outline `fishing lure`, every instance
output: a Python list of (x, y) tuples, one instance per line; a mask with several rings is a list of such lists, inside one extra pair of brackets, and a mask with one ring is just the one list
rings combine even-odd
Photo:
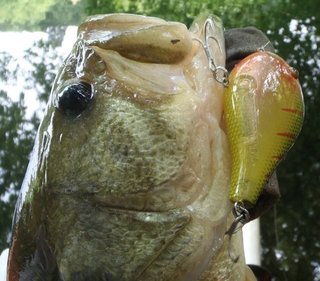
[(226, 89), (224, 97), (224, 115), (231, 152), (231, 187), (229, 197), (232, 202), (247, 209), (254, 206), (270, 176), (294, 143), (302, 127), (304, 115), (304, 105), (302, 91), (298, 79), (298, 73), (276, 54), (261, 50), (251, 54), (234, 67), (229, 76), (229, 85)]

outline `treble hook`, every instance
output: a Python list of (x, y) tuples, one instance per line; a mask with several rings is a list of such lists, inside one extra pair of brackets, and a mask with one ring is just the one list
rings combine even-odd
[(202, 46), (204, 50), (208, 60), (209, 69), (213, 72), (214, 77), (216, 81), (222, 84), (226, 87), (228, 86), (228, 71), (225, 67), (216, 65), (213, 57), (214, 57), (210, 48), (209, 42), (209, 38), (210, 39), (214, 40), (217, 44), (220, 50), (221, 51), (222, 51), (221, 47), (217, 39), (213, 36), (208, 34), (209, 33), (209, 29), (210, 27), (213, 32), (214, 28), (214, 25), (212, 19), (208, 19), (205, 21), (204, 28), (204, 42), (201, 40), (197, 38), (193, 38), (193, 40), (198, 41)]
[(241, 202), (235, 202), (233, 210), (233, 214), (235, 218), (228, 230), (224, 233), (229, 236), (229, 248), (228, 250), (230, 259), (235, 263), (239, 260), (239, 256), (234, 256), (232, 252), (231, 245), (231, 240), (232, 236), (236, 233), (250, 220), (250, 216), (249, 211), (245, 208)]

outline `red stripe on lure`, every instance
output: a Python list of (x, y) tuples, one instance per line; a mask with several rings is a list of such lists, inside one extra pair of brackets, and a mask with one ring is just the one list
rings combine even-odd
[(232, 167), (230, 198), (231, 202), (241, 202), (250, 206), (254, 205), (268, 179), (278, 164), (294, 143), (301, 129), (304, 115), (304, 105), (302, 91), (295, 71), (281, 57), (269, 52), (259, 51), (247, 57), (234, 67), (229, 76), (229, 84), (224, 96), (224, 114), (229, 142), (231, 151)]
[(291, 113), (298, 114), (302, 116), (303, 116), (304, 112), (302, 111), (301, 111), (294, 109), (286, 108), (282, 108), (282, 112), (283, 111)]

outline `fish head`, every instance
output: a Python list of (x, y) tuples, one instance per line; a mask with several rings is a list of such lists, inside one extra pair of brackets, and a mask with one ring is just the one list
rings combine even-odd
[[(199, 85), (198, 77), (193, 62), (199, 44), (192, 39), (192, 34), (182, 23), (168, 22), (155, 18), (122, 14), (91, 17), (79, 27), (77, 40), (72, 51), (60, 71), (54, 84), (49, 104), (50, 126), (43, 129), (44, 142), (48, 143), (48, 153), (43, 154), (46, 173), (46, 184), (53, 193), (68, 194), (90, 194), (94, 199), (107, 205), (144, 210), (164, 210), (185, 205), (198, 196), (204, 179), (203, 175), (209, 173), (211, 159), (205, 150), (210, 150), (210, 131), (206, 127), (210, 116), (217, 118), (221, 115), (208, 107), (218, 108), (220, 104), (214, 104), (214, 99), (218, 100), (220, 93), (216, 89), (216, 97), (205, 91), (203, 85)], [(203, 137), (207, 141), (205, 149)]]
[[(232, 206), (228, 198), (230, 178), (230, 153), (222, 119), (222, 101), (224, 86), (216, 80), (210, 68), (206, 51), (200, 42), (205, 34), (216, 39), (210, 42), (210, 53), (218, 66), (225, 66), (223, 29), (219, 20), (215, 19), (216, 27), (209, 31), (203, 31), (203, 19), (195, 23), (189, 31), (184, 24), (143, 16), (116, 14), (89, 17), (79, 28), (77, 40), (71, 52), (60, 69), (52, 89), (45, 115), (40, 125), (34, 149), (17, 206), (15, 240), (11, 251), (16, 257), (10, 263), (9, 271), (28, 275), (43, 270), (42, 264), (55, 267), (49, 272), (57, 272), (65, 280), (87, 280), (95, 278), (118, 280), (213, 280), (244, 280), (245, 272), (241, 235), (234, 240), (235, 250), (241, 257), (236, 265), (229, 257), (229, 241), (225, 237), (225, 232), (233, 219), (231, 210)], [(41, 261), (31, 260), (25, 265), (30, 256), (45, 258)]]

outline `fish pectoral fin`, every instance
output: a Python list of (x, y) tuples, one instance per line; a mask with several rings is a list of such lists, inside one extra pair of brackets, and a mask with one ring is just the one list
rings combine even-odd
[(46, 239), (45, 228), (44, 226), (40, 226), (38, 233), (36, 242), (37, 246), (35, 251), (31, 259), (21, 272), (19, 273), (20, 277), (20, 281), (40, 280), (55, 281), (62, 281), (55, 257)]
[(252, 281), (250, 280), (261, 281), (270, 281), (272, 280), (272, 276), (270, 272), (266, 269), (265, 268), (258, 265), (254, 265), (250, 264), (248, 265), (247, 266), (247, 271), (249, 271), (248, 275), (250, 278), (250, 274), (253, 274), (255, 277), (255, 279), (245, 279), (250, 281)]
[(258, 281), (255, 276), (254, 274), (250, 268), (251, 267), (246, 266), (245, 273), (245, 281)]

